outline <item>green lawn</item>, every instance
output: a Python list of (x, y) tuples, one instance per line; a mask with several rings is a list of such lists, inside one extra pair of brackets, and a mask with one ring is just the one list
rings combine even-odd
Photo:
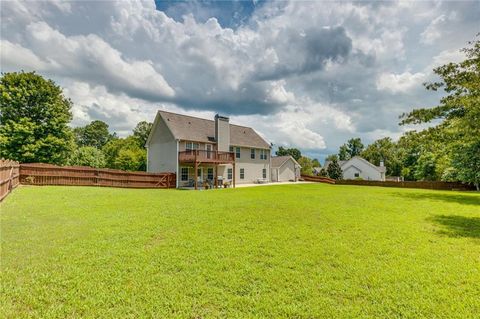
[(43, 318), (87, 317), (92, 318), (217, 318), (350, 318), (354, 317), (401, 318), (478, 318), (480, 313), (480, 194), (421, 190), (312, 184), (207, 191), (149, 190), (78, 187), (19, 187), (0, 205), (1, 223), (1, 265), (0, 318), (38, 317)]

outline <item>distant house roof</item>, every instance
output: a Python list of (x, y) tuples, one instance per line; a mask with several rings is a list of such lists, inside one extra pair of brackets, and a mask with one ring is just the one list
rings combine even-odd
[[(344, 166), (353, 159), (357, 159), (363, 161), (363, 162), (377, 170), (377, 171), (381, 173), (385, 173), (386, 171), (386, 167), (384, 166), (376, 166), (365, 159), (359, 156), (355, 156), (349, 160), (345, 161), (338, 161), (340, 167), (343, 169), (343, 165)], [(331, 161), (326, 160), (325, 163), (324, 168), (327, 169), (331, 162)]]
[[(165, 122), (171, 131), (175, 139), (208, 143), (215, 143), (215, 122), (211, 120), (164, 111), (158, 111), (158, 113)], [(230, 145), (241, 146), (266, 149), (270, 148), (270, 144), (265, 141), (253, 128), (231, 124), (230, 125)]]
[(289, 160), (291, 160), (297, 165), (300, 167), (301, 167), (298, 163), (292, 156), (288, 155), (284, 156), (275, 156), (271, 157), (271, 164), (272, 168), (278, 168), (282, 166), (283, 166), (283, 164)]

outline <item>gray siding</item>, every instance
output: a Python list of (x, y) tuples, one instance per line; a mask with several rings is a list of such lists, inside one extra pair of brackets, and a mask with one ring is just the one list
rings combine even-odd
[(153, 130), (151, 138), (149, 142), (147, 152), (148, 163), (147, 172), (176, 172), (177, 166), (177, 142), (161, 117), (159, 117), (157, 124), (153, 126)]

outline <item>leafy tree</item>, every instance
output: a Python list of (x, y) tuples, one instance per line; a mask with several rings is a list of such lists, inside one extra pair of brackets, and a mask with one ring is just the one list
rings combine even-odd
[(360, 155), (363, 150), (364, 146), (360, 138), (351, 138), (351, 139), (347, 141), (347, 143), (341, 146), (340, 145), (338, 156), (339, 160), (343, 161), (348, 160), (353, 157), (356, 156)]
[(301, 167), (301, 174), (308, 175), (312, 175), (313, 173), (313, 166), (312, 161), (310, 158), (303, 156), (297, 160), (297, 161)]
[(94, 147), (90, 146), (85, 146), (79, 148), (75, 150), (69, 160), (68, 164), (74, 166), (88, 166), (92, 167), (99, 168), (105, 167), (105, 159), (104, 155), (102, 151)]
[(322, 167), (319, 173), (318, 172), (318, 176), (325, 177), (329, 176), (328, 175), (328, 174), (326, 169)]
[(321, 167), (321, 165), (318, 159), (317, 160), (316, 158), (312, 160), (312, 166), (315, 167)]
[(401, 116), (401, 125), (426, 123), (438, 120), (438, 125), (422, 132), (430, 138), (424, 147), (434, 144), (437, 149), (433, 151), (442, 168), (435, 171), (437, 175), (442, 175), (452, 164), (457, 171), (458, 178), (466, 182), (475, 183), (475, 175), (471, 173), (480, 171), (480, 166), (476, 160), (476, 154), (465, 155), (465, 153), (460, 154), (458, 152), (475, 150), (480, 139), (480, 41), (469, 42), (470, 46), (462, 50), (466, 54), (466, 59), (459, 63), (449, 63), (434, 69), (440, 80), (436, 82), (425, 84), (427, 90), (437, 91), (442, 88), (446, 94), (440, 101), (439, 105), (431, 108), (422, 108), (414, 110)]
[(106, 167), (110, 168), (137, 171), (142, 171), (146, 170), (146, 150), (140, 146), (138, 139), (133, 136), (130, 136), (126, 138), (111, 139), (102, 149), (105, 155), (106, 163)]
[(394, 176), (400, 176), (403, 167), (400, 156), (398, 146), (393, 142), (391, 138), (387, 137), (378, 140), (367, 146), (361, 154), (361, 156), (373, 164), (379, 166), (381, 161), (383, 161), (387, 171), (387, 175)]
[(326, 161), (333, 161), (334, 159), (338, 161), (339, 159), (338, 155), (336, 154), (331, 154), (326, 157)]
[(476, 189), (480, 191), (480, 140), (467, 144), (458, 144), (453, 157), (453, 166), (456, 171), (456, 177), (462, 181), (471, 183), (476, 186)]
[(72, 117), (71, 112), (72, 102), (63, 96), (62, 89), (51, 80), (47, 80), (33, 72), (3, 73), (0, 79), (0, 145), (0, 157), (6, 158), (23, 162), (40, 162), (56, 164), (64, 164), (68, 159), (70, 153), (74, 146), (72, 133), (68, 125)]
[(447, 182), (454, 182), (459, 181), (458, 174), (458, 173), (454, 167), (449, 167), (445, 169), (441, 177), (441, 180)]
[(364, 146), (360, 138), (353, 138), (347, 141), (347, 150), (350, 158), (360, 155), (363, 150)]
[(90, 146), (98, 148), (102, 148), (112, 137), (108, 129), (109, 125), (104, 122), (99, 120), (96, 120), (83, 127), (78, 127), (74, 129), (75, 138), (78, 146)]
[(153, 125), (154, 124), (146, 121), (140, 121), (136, 126), (133, 131), (133, 135), (138, 139), (141, 146), (145, 148), (145, 145)]
[(299, 160), (302, 156), (300, 150), (299, 150), (296, 148), (285, 148), (281, 146), (280, 146), (276, 153), (277, 156), (285, 156), (289, 155), (291, 156), (298, 162)]
[(414, 174), (414, 175), (417, 180), (437, 180), (436, 169), (436, 165), (435, 156), (432, 152), (427, 152), (420, 155)]
[(114, 164), (114, 168), (119, 169), (131, 171), (142, 171), (146, 170), (146, 150), (139, 148), (134, 149), (122, 148), (119, 152), (117, 157), (115, 159)]
[(343, 144), (345, 145), (340, 146), (338, 155), (338, 159), (344, 161), (350, 159), (350, 154), (349, 154), (347, 145)]
[(331, 179), (339, 180), (343, 178), (343, 173), (339, 164), (337, 160), (335, 159), (333, 159), (331, 163), (328, 165), (327, 170), (328, 177), (333, 178)]

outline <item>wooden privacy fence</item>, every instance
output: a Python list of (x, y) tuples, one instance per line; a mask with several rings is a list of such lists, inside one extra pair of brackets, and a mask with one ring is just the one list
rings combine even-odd
[(19, 184), (19, 163), (14, 161), (0, 159), (0, 202)]
[(405, 181), (401, 182), (391, 181), (378, 181), (356, 180), (340, 180), (335, 182), (336, 184), (349, 185), (374, 186), (389, 187), (412, 188), (417, 188), (439, 190), (474, 190), (475, 188), (473, 185), (465, 184), (458, 182), (426, 181)]
[(175, 173), (159, 173), (131, 172), (109, 169), (98, 169), (89, 167), (77, 166), (58, 166), (49, 164), (33, 163), (31, 164), (20, 164), (20, 183), (30, 185), (58, 185), (81, 186), (96, 186), (115, 187), (138, 188), (176, 188), (176, 177)]
[(306, 181), (319, 182), (324, 183), (335, 184), (335, 180), (327, 177), (316, 176), (304, 175), (302, 173), (301, 178)]

